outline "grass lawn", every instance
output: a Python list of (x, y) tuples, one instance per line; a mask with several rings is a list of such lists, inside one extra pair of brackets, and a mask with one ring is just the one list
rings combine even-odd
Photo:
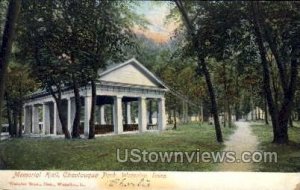
[(269, 172), (299, 172), (300, 170), (300, 127), (297, 127), (289, 128), (289, 133), (290, 143), (287, 145), (280, 145), (272, 144), (271, 142), (273, 138), (272, 128), (270, 124), (270, 126), (264, 125), (252, 125), (253, 132), (258, 136), (260, 142), (259, 149), (265, 151), (277, 152), (278, 158), (278, 163), (260, 163), (259, 169), (260, 171)]
[[(173, 162), (169, 163), (135, 163), (129, 162), (121, 163), (117, 162), (116, 148), (121, 149), (121, 152), (124, 156), (124, 149), (131, 149), (136, 148), (149, 151), (187, 151), (191, 152), (200, 149), (200, 151), (218, 151), (222, 149), (224, 145), (216, 143), (214, 128), (212, 125), (204, 124), (200, 126), (199, 124), (187, 124), (179, 126), (177, 130), (167, 130), (161, 133), (151, 133), (111, 136), (99, 137), (93, 140), (80, 139), (76, 140), (52, 139), (48, 138), (40, 139), (27, 138), (6, 140), (0, 143), (0, 155), (7, 169), (18, 170), (155, 170), (166, 171), (171, 170), (176, 171), (213, 171), (216, 164), (210, 163), (177, 163)], [(224, 137), (227, 138), (235, 129), (223, 128)]]

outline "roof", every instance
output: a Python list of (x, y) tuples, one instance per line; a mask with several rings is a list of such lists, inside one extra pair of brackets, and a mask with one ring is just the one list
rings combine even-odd
[[(163, 81), (161, 80), (151, 72), (137, 60), (134, 58), (132, 58), (122, 63), (115, 64), (111, 64), (103, 70), (99, 69), (98, 72), (99, 78), (101, 82), (101, 77), (105, 76), (127, 65), (132, 64), (136, 66), (139, 70), (143, 72), (146, 76), (152, 80), (162, 88), (166, 90), (170, 90), (169, 89)], [(50, 94), (45, 90), (47, 89), (38, 89), (38, 90), (31, 94), (30, 93), (30, 97), (37, 96), (42, 96), (46, 94)], [(70, 89), (69, 88), (69, 87), (65, 87), (64, 90)], [(108, 82), (108, 84), (113, 84), (113, 82)], [(123, 84), (126, 85), (131, 85), (129, 84)], [(108, 81), (104, 81), (102, 82), (106, 82)], [(137, 87), (141, 87), (143, 86), (139, 86)]]
[(168, 91), (168, 88), (166, 84), (151, 72), (137, 60), (135, 58), (131, 58), (125, 62), (118, 64), (113, 64), (106, 68), (106, 70), (99, 72), (100, 80), (101, 82), (101, 77), (102, 77), (111, 73), (114, 71), (126, 66), (126, 65), (133, 64), (139, 69), (147, 76), (154, 81), (163, 88), (167, 89)]

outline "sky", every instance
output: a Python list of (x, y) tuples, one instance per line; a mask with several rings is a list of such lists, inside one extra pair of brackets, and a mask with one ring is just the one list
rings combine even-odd
[(167, 3), (169, 2), (161, 2), (158, 4), (154, 4), (153, 2), (149, 1), (144, 1), (139, 4), (141, 5), (136, 8), (136, 12), (139, 14), (143, 14), (150, 24), (146, 30), (136, 29), (135, 30), (136, 33), (141, 33), (145, 35), (147, 37), (157, 42), (162, 43), (167, 42), (173, 34), (175, 27), (176, 29), (176, 24), (173, 22), (168, 22), (168, 24), (166, 24), (166, 16), (169, 14), (170, 10), (170, 4)]

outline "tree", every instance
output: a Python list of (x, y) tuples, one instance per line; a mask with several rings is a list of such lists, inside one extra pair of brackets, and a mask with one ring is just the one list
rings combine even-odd
[[(132, 12), (131, 7), (133, 4), (127, 1), (123, 2), (117, 1), (101, 1), (98, 5), (96, 0), (91, 11), (92, 15), (90, 15), (89, 20), (92, 21), (89, 28), (91, 33), (91, 40), (94, 40), (93, 47), (86, 49), (85, 53), (89, 56), (88, 61), (85, 65), (90, 68), (88, 79), (91, 85), (92, 94), (92, 98), (91, 115), (89, 123), (90, 129), (89, 135), (89, 139), (94, 138), (95, 134), (95, 117), (96, 95), (96, 87), (98, 75), (98, 70), (105, 68), (108, 62), (118, 61), (126, 55), (125, 50), (127, 48), (134, 48), (134, 43), (133, 39), (135, 38), (131, 29), (135, 25), (140, 25), (142, 18)], [(117, 12), (121, 12), (123, 14), (114, 14)], [(84, 22), (87, 23), (88, 21)]]
[(60, 26), (64, 26), (61, 20), (61, 12), (55, 9), (56, 5), (54, 1), (41, 2), (39, 1), (24, 1), (22, 8), (22, 19), (20, 19), (18, 30), (18, 46), (20, 49), (20, 54), (30, 65), (30, 67), (35, 78), (39, 80), (41, 84), (41, 90), (47, 90), (53, 97), (56, 103), (59, 117), (64, 135), (66, 139), (72, 138), (67, 126), (66, 120), (62, 106), (62, 92), (66, 87), (65, 85), (70, 82), (70, 72), (72, 72), (69, 62), (65, 60), (67, 55), (58, 50), (64, 42), (60, 36), (65, 36), (66, 34), (62, 32)]
[[(191, 46), (195, 48), (196, 40), (202, 42), (202, 49), (198, 49), (203, 55), (215, 58), (219, 61), (225, 61), (231, 53), (227, 54), (231, 47), (237, 52), (246, 50), (245, 39), (250, 38), (250, 43), (254, 43), (254, 54), (248, 54), (254, 58), (255, 62), (261, 62), (261, 67), (263, 71), (263, 80), (262, 82), (265, 93), (261, 93), (260, 90), (256, 91), (257, 84), (253, 85), (251, 89), (251, 93), (266, 95), (269, 111), (271, 116), (274, 136), (273, 143), (288, 143), (288, 135), (287, 130), (288, 122), (292, 112), (294, 96), (296, 90), (299, 49), (299, 2), (279, 2), (277, 3), (263, 2), (190, 2), (175, 1), (176, 4), (180, 11), (189, 31), (193, 31), (194, 33), (189, 32), (191, 41), (195, 42)], [(274, 57), (274, 61), (267, 60), (270, 55)], [(254, 107), (255, 102), (251, 99), (251, 107)], [(277, 84), (277, 73), (279, 77), (279, 87)], [(275, 67), (270, 66), (274, 63)]]
[[(291, 116), (294, 97), (296, 89), (300, 50), (299, 36), (300, 26), (297, 20), (300, 18), (300, 14), (296, 7), (298, 4), (294, 2), (288, 2), (276, 3), (276, 5), (271, 5), (267, 3), (252, 2), (250, 5), (250, 10), (252, 14), (252, 20), (254, 32), (259, 50), (261, 62), (263, 66), (263, 74), (265, 91), (272, 122), (274, 137), (272, 142), (280, 144), (288, 143), (288, 122)], [(280, 79), (283, 96), (280, 107), (276, 105), (277, 101), (273, 97), (271, 89), (269, 64), (267, 58), (269, 52), (274, 56)], [(285, 15), (287, 11), (289, 13), (289, 17), (282, 17), (283, 12)], [(269, 6), (276, 8), (271, 11)], [(267, 42), (268, 47), (264, 46)]]
[(2, 117), (2, 110), (1, 112), (5, 88), (5, 82), (7, 73), (7, 69), (10, 55), (12, 47), (15, 30), (15, 24), (17, 20), (19, 14), (21, 2), (21, 0), (11, 0), (9, 3), (6, 19), (4, 31), (3, 30), (2, 43), (0, 49), (0, 131), (2, 131), (1, 119)]
[(35, 88), (36, 84), (30, 74), (28, 66), (15, 63), (10, 63), (8, 71), (8, 78), (6, 86), (6, 90), (5, 95), (7, 115), (9, 126), (9, 132), (12, 137), (22, 137), (22, 124), (23, 108), (24, 102), (28, 93), (32, 92)]
[[(206, 56), (207, 56), (203, 50), (204, 50), (205, 46), (204, 42), (199, 40), (198, 35), (200, 34), (196, 34), (199, 32), (195, 26), (193, 22), (194, 20), (189, 17), (188, 14), (187, 10), (184, 3), (180, 0), (176, 0), (175, 3), (181, 15), (189, 36), (188, 38), (192, 44), (192, 47), (196, 54), (198, 66), (201, 70), (206, 80), (206, 82), (210, 98), (211, 104), (211, 111), (213, 115), (216, 134), (217, 141), (219, 142), (223, 142), (221, 127), (220, 128), (218, 109), (217, 105), (216, 98), (210, 74), (208, 68), (207, 69)], [(195, 17), (196, 18), (197, 14)]]
[[(73, 123), (72, 138), (80, 138), (79, 130), (81, 111), (81, 101), (79, 92), (79, 88), (87, 85), (91, 85), (92, 91), (92, 104), (90, 122), (90, 131), (89, 138), (94, 138), (94, 120), (96, 97), (96, 89), (98, 74), (98, 70), (105, 67), (108, 61), (112, 62), (118, 59), (123, 52), (124, 46), (131, 46), (132, 33), (131, 29), (134, 17), (138, 23), (138, 17), (131, 12), (128, 2), (110, 1), (77, 1), (69, 0), (64, 2), (58, 1), (48, 1), (44, 2), (36, 1), (27, 2), (24, 7), (27, 20), (23, 24), (24, 31), (21, 31), (23, 42), (22, 41), (23, 49), (30, 46), (29, 51), (25, 52), (32, 61), (34, 72), (42, 83), (44, 88), (51, 93), (58, 104), (61, 104), (61, 91), (65, 88), (72, 88), (75, 96), (75, 105), (76, 111)], [(70, 137), (63, 114), (59, 114), (60, 118), (66, 138)], [(63, 113), (58, 105), (58, 112)], [(32, 27), (25, 27), (29, 24)], [(121, 12), (123, 14), (115, 14)]]

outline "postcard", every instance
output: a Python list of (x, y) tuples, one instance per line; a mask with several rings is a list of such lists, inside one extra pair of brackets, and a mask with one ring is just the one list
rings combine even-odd
[(300, 190), (300, 91), (299, 87), (300, 43), (300, 3), (295, 1), (191, 1), (183, 0), (161, 1), (100, 1), (46, 0), (42, 1), (0, 0), (0, 189), (162, 189), (223, 189)]

